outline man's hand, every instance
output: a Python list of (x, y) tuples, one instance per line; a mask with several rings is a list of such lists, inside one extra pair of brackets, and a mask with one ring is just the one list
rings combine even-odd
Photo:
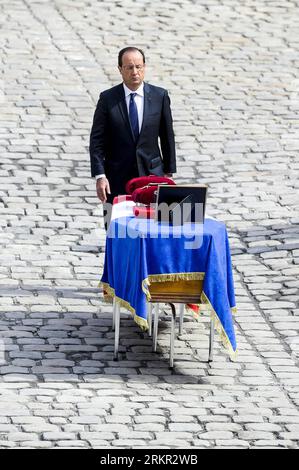
[(104, 203), (107, 199), (107, 194), (111, 194), (110, 189), (110, 187), (108, 179), (105, 177), (100, 177), (102, 178), (98, 178), (96, 182), (96, 189), (98, 198)]
[(164, 174), (164, 177), (167, 177), (172, 178), (173, 176), (173, 174), (172, 173), (171, 173)]

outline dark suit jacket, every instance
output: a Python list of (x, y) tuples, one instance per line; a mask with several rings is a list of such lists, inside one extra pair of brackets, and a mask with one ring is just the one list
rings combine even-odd
[(105, 173), (109, 181), (111, 191), (113, 195), (125, 193), (125, 183), (133, 177), (152, 174), (159, 175), (166, 173), (172, 173), (176, 171), (175, 145), (169, 96), (165, 89), (144, 83), (144, 112), (141, 132), (136, 143), (130, 124), (124, 92), (123, 83), (101, 93), (95, 112), (90, 137), (90, 147), (91, 177)]

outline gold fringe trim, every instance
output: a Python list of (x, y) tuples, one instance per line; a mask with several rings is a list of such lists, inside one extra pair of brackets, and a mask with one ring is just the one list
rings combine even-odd
[(99, 286), (103, 288), (106, 292), (106, 295), (103, 291), (104, 295), (104, 299), (106, 302), (108, 297), (111, 300), (115, 299), (117, 303), (121, 306), (125, 308), (133, 314), (134, 321), (135, 321), (138, 326), (143, 330), (141, 331), (147, 331), (149, 328), (147, 320), (143, 319), (143, 318), (138, 316), (136, 313), (135, 309), (130, 305), (130, 303), (119, 297), (115, 295), (115, 290), (107, 283), (101, 282), (100, 280)]
[(231, 310), (232, 314), (235, 314), (233, 315), (237, 314), (237, 307), (232, 307)]
[(237, 357), (237, 351), (234, 351), (232, 347), (231, 343), (219, 319), (208, 298), (204, 292), (202, 292), (201, 297), (201, 301), (205, 304), (209, 306), (210, 316), (214, 319), (215, 323), (215, 327), (217, 331), (220, 336), (220, 339), (225, 348), (227, 349), (230, 356), (231, 360), (235, 361)]
[(174, 273), (158, 274), (150, 275), (142, 281), (142, 289), (145, 294), (148, 301), (151, 299), (150, 293), (148, 288), (152, 282), (165, 282), (169, 281), (190, 280), (204, 280), (205, 272), (191, 272), (189, 273), (183, 272), (181, 273)]
[[(142, 281), (142, 290), (146, 295), (148, 302), (150, 299), (150, 295), (148, 287), (152, 282), (158, 282), (175, 281), (183, 279), (188, 280), (203, 280), (205, 273), (201, 272), (194, 272), (192, 273), (160, 274), (154, 275), (150, 275)], [(107, 283), (100, 281), (99, 284), (103, 291), (104, 296), (104, 300), (111, 303), (111, 300), (115, 299), (118, 303), (132, 313), (134, 317), (134, 320), (143, 331), (148, 331), (148, 321), (137, 315), (135, 309), (126, 301), (115, 295), (115, 290)], [(228, 351), (231, 360), (235, 361), (237, 357), (237, 351), (233, 350), (231, 343), (217, 315), (204, 291), (202, 291), (201, 298), (201, 302), (207, 306), (211, 317), (215, 322), (215, 327), (220, 337), (221, 342)], [(201, 311), (197, 314), (191, 309), (195, 318), (198, 318)], [(232, 314), (237, 312), (236, 306), (231, 308)]]
[(105, 303), (107, 303), (112, 304), (113, 302), (113, 294), (112, 296), (109, 290), (110, 289), (111, 289), (109, 285), (100, 281), (98, 284), (98, 286), (100, 289), (103, 295), (103, 299)]

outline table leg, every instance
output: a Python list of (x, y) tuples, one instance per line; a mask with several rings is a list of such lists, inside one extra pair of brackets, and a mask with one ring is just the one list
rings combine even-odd
[(112, 331), (115, 331), (115, 322), (116, 306), (116, 300), (114, 296), (113, 301), (113, 309), (112, 324)]
[(215, 322), (213, 317), (211, 317), (210, 322), (210, 330), (209, 347), (209, 355), (208, 362), (212, 362), (213, 360), (214, 341), (214, 334)]
[(176, 312), (174, 304), (170, 303), (171, 308), (172, 312), (171, 325), (170, 344), (170, 368), (173, 368), (174, 362), (174, 350), (175, 332)]
[(115, 303), (115, 338), (114, 355), (114, 359), (115, 361), (118, 360), (119, 339), (120, 325), (120, 306), (116, 301)]
[(180, 304), (179, 322), (179, 335), (182, 335), (183, 333), (183, 321), (185, 306), (184, 304)]
[(153, 304), (149, 302), (147, 306), (148, 308), (148, 324), (149, 326), (148, 333), (151, 338), (152, 334), (152, 314)]
[(152, 348), (153, 352), (156, 352), (157, 344), (158, 323), (159, 319), (159, 305), (157, 302), (155, 305), (154, 320), (153, 335), (153, 339)]

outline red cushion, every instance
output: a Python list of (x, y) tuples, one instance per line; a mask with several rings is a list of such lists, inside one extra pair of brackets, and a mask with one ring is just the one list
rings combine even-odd
[(133, 212), (134, 210), (134, 216), (138, 218), (142, 218), (153, 219), (155, 216), (155, 211), (153, 208), (149, 207), (145, 207), (139, 206), (141, 207), (134, 207)]
[(170, 185), (175, 185), (175, 182), (170, 178), (166, 177), (162, 177), (153, 175), (148, 175), (150, 176), (145, 176), (134, 178), (128, 181), (125, 188), (127, 194), (131, 194), (138, 188), (146, 186), (150, 183), (154, 183), (158, 184), (162, 183), (166, 183)]

